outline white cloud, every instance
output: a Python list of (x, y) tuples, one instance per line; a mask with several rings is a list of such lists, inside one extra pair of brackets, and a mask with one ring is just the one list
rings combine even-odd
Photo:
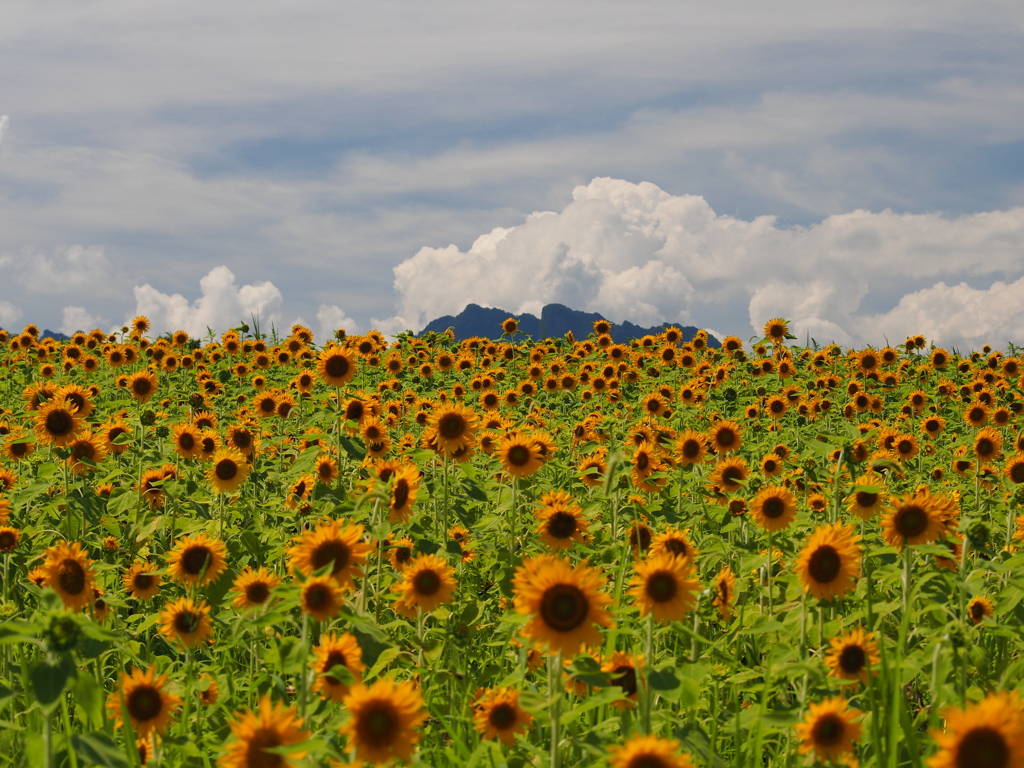
[(996, 281), (986, 289), (975, 289), (965, 283), (950, 286), (943, 282), (904, 296), (891, 311), (865, 319), (875, 336), (886, 332), (891, 340), (898, 341), (909, 335), (920, 333), (930, 340), (945, 346), (959, 347), (960, 351), (979, 349), (985, 343), (1002, 348), (1008, 341), (1021, 346), (1024, 341), (1024, 276), (1010, 283)]
[(8, 115), (0, 115), (0, 146), (2, 146), (4, 135), (8, 127), (9, 121)]
[(0, 326), (10, 330), (10, 326), (18, 321), (23, 315), (22, 311), (16, 306), (8, 301), (0, 300)]
[(136, 315), (145, 315), (151, 320), (151, 333), (158, 334), (181, 329), (196, 338), (204, 338), (209, 328), (218, 333), (246, 322), (251, 327), (255, 316), (262, 332), (269, 332), (272, 325), (280, 326), (282, 295), (275, 285), (270, 281), (238, 287), (233, 272), (224, 265), (212, 269), (200, 281), (201, 296), (192, 303), (180, 294), (167, 295), (147, 284), (135, 287)]
[[(947, 218), (942, 215), (859, 211), (829, 217), (809, 227), (782, 228), (768, 215), (747, 221), (716, 213), (701, 196), (673, 196), (654, 185), (601, 177), (573, 191), (573, 201), (560, 212), (533, 214), (517, 227), (497, 228), (479, 237), (469, 249), (425, 247), (394, 269), (398, 308), (393, 324), (404, 318), (415, 330), (439, 315), (459, 313), (469, 301), (514, 312), (535, 311), (550, 301), (602, 313), (614, 322), (683, 321), (747, 335), (736, 323), (737, 315), (748, 315), (751, 333), (759, 336), (767, 318), (785, 316), (801, 342), (807, 337), (847, 344), (881, 343), (885, 334), (928, 332), (939, 343), (1024, 343), (1019, 314), (1005, 308), (1024, 305), (1017, 292), (1024, 290), (1024, 282), (995, 283), (986, 291), (976, 291), (965, 284), (951, 288), (935, 281), (1021, 274), (1024, 245), (1024, 208)], [(889, 301), (892, 312), (870, 312), (865, 306)]]
[(361, 333), (360, 326), (341, 310), (338, 306), (321, 304), (317, 312), (317, 320), (320, 326), (319, 333), (316, 337), (321, 343), (325, 343), (330, 339), (334, 338), (335, 330), (344, 329), (348, 335)]
[(23, 260), (26, 268), (23, 282), (24, 288), (30, 291), (49, 294), (98, 290), (109, 284), (111, 279), (111, 266), (103, 245), (84, 246), (76, 244), (58, 250), (52, 257), (37, 253), (28, 254)]
[(89, 331), (96, 328), (102, 328), (107, 325), (107, 321), (93, 315), (84, 308), (77, 306), (66, 306), (63, 311), (63, 321), (59, 329), (62, 334), (70, 335), (78, 331)]

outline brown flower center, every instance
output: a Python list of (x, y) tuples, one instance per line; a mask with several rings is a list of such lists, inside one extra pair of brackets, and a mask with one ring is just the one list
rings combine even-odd
[(838, 553), (831, 545), (821, 545), (810, 556), (808, 564), (808, 573), (816, 582), (825, 584), (830, 583), (838, 577), (841, 571), (842, 561)]
[(275, 753), (264, 751), (268, 749), (282, 746), (282, 740), (277, 730), (272, 728), (259, 728), (248, 741), (245, 753), (245, 765), (249, 768), (285, 768), (288, 764), (283, 756)]
[(838, 659), (839, 667), (844, 673), (853, 675), (857, 674), (864, 669), (867, 658), (865, 651), (860, 645), (847, 645), (840, 653)]
[(229, 457), (218, 462), (215, 469), (215, 473), (217, 478), (222, 481), (229, 481), (235, 478), (239, 473), (239, 468), (236, 462)]
[(376, 748), (389, 746), (393, 740), (397, 726), (395, 714), (391, 706), (387, 702), (379, 701), (373, 701), (359, 714), (356, 729), (358, 741), (368, 744)]
[(174, 616), (173, 623), (174, 628), (178, 633), (185, 634), (191, 634), (197, 630), (200, 623), (201, 617), (189, 610), (181, 610)]
[(679, 586), (675, 577), (672, 573), (665, 571), (656, 571), (648, 576), (645, 582), (645, 593), (652, 600), (657, 603), (663, 603), (671, 601), (678, 592)]
[[(322, 671), (326, 673), (336, 666), (342, 667), (346, 665), (346, 660), (344, 654), (338, 650), (332, 650), (328, 655), (323, 664)], [(341, 681), (329, 675), (325, 678), (330, 685), (338, 685)]]
[(245, 592), (246, 598), (249, 603), (262, 605), (268, 598), (270, 593), (269, 586), (264, 582), (254, 582), (247, 586)]
[(542, 619), (548, 627), (558, 632), (570, 632), (583, 624), (587, 617), (589, 610), (589, 603), (584, 593), (577, 586), (570, 584), (556, 584), (545, 591), (541, 599), (539, 612)]
[(418, 596), (428, 597), (434, 595), (441, 588), (442, 582), (441, 578), (438, 573), (432, 570), (420, 570), (414, 577), (412, 581), (413, 590)]
[(70, 434), (73, 430), (74, 426), (74, 422), (71, 414), (66, 411), (60, 409), (56, 409), (47, 414), (45, 425), (46, 430), (51, 436), (60, 437)]
[(323, 542), (314, 549), (310, 558), (313, 570), (318, 570), (333, 562), (333, 568), (330, 575), (336, 575), (347, 566), (350, 558), (350, 551), (344, 542), (335, 539)]
[(828, 714), (818, 719), (812, 728), (811, 735), (814, 744), (824, 747), (830, 747), (840, 743), (845, 733), (845, 721), (840, 717), (834, 714)]
[(490, 724), (497, 730), (501, 731), (513, 728), (516, 724), (517, 720), (515, 708), (510, 703), (502, 703), (493, 707), (490, 712), (488, 719)]
[(1010, 768), (1010, 751), (1005, 738), (999, 731), (993, 728), (983, 726), (972, 729), (961, 740), (957, 750), (956, 765), (961, 766), (970, 766), (974, 768)]
[(182, 569), (188, 574), (192, 576), (199, 576), (209, 561), (212, 565), (213, 556), (213, 552), (207, 547), (203, 545), (197, 545), (186, 548), (181, 555), (180, 561)]
[(762, 507), (762, 511), (765, 517), (772, 519), (780, 518), (785, 513), (785, 505), (782, 499), (775, 497), (773, 497), (766, 500)]
[(137, 687), (130, 692), (126, 698), (126, 705), (130, 716), (137, 722), (144, 723), (159, 716), (163, 708), (162, 699), (158, 690), (148, 685), (143, 685)]
[(346, 357), (339, 355), (333, 355), (325, 361), (324, 369), (328, 376), (332, 378), (342, 378), (349, 372), (350, 365)]
[(563, 510), (559, 510), (554, 513), (548, 518), (546, 530), (549, 535), (556, 539), (567, 539), (572, 537), (577, 529), (577, 521), (575, 516)]
[(517, 444), (510, 447), (506, 454), (506, 458), (509, 464), (516, 467), (523, 467), (529, 464), (532, 454), (528, 447)]
[(927, 512), (918, 505), (909, 505), (898, 510), (894, 519), (894, 527), (899, 535), (909, 539), (920, 535), (927, 530), (929, 519)]
[(632, 696), (636, 694), (638, 689), (636, 671), (632, 666), (627, 666), (623, 665), (615, 668), (613, 674), (618, 676), (610, 678), (612, 683), (620, 688), (626, 696)]
[(80, 595), (84, 591), (86, 584), (86, 573), (83, 567), (77, 560), (68, 558), (64, 560), (58, 567), (57, 572), (57, 582), (62, 592), (72, 596)]

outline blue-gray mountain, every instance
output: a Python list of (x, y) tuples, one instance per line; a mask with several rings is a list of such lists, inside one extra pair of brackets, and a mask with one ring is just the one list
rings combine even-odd
[[(440, 333), (451, 327), (457, 340), (473, 337), (496, 339), (502, 337), (502, 324), (508, 317), (514, 317), (518, 322), (520, 332), (538, 340), (545, 338), (563, 336), (570, 330), (577, 339), (583, 339), (593, 332), (593, 322), (606, 319), (600, 314), (574, 310), (561, 304), (548, 304), (542, 310), (540, 318), (528, 313), (516, 315), (500, 309), (483, 307), (471, 303), (457, 316), (446, 315), (432, 321), (420, 332), (421, 336), (430, 332)], [(684, 341), (692, 338), (697, 331), (696, 327), (667, 323), (656, 327), (646, 328), (627, 322), (612, 325), (611, 334), (616, 343), (625, 343), (634, 339), (663, 332), (665, 328), (675, 327), (680, 329)], [(709, 335), (708, 346), (719, 347), (720, 341)]]

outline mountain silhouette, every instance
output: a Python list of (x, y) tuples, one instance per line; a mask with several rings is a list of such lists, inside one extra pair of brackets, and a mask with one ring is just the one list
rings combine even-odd
[[(456, 340), (474, 337), (497, 339), (502, 337), (502, 323), (511, 316), (517, 320), (520, 332), (537, 340), (562, 336), (570, 330), (577, 339), (584, 339), (593, 332), (593, 326), (596, 321), (606, 319), (601, 314), (575, 310), (560, 304), (547, 304), (542, 310), (540, 318), (530, 313), (516, 315), (501, 309), (484, 307), (471, 303), (457, 316), (446, 315), (431, 321), (418, 335), (443, 332), (449, 328), (453, 329)], [(659, 334), (669, 327), (679, 328), (684, 341), (691, 339), (697, 331), (697, 327), (668, 323), (654, 327), (646, 328), (627, 321), (619, 324), (611, 323), (611, 335), (616, 343), (623, 343), (648, 335)], [(708, 346), (720, 347), (720, 341), (709, 335)]]

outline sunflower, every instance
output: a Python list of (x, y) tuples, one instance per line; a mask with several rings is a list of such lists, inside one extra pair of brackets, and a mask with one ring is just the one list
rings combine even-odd
[(854, 534), (854, 525), (844, 526), (839, 522), (817, 528), (800, 552), (795, 568), (804, 590), (819, 599), (831, 600), (843, 597), (855, 588), (855, 583), (860, 574), (861, 550), (858, 544), (860, 537)]
[(340, 703), (349, 692), (349, 685), (330, 675), (331, 670), (336, 667), (347, 668), (355, 685), (361, 684), (365, 667), (362, 657), (362, 651), (355, 636), (347, 632), (340, 635), (333, 633), (322, 636), (319, 645), (313, 649), (314, 653), (313, 671), (317, 676), (311, 690), (320, 693), (322, 698), (328, 698)]
[(883, 490), (882, 484), (884, 480), (873, 473), (868, 473), (860, 476), (855, 482), (853, 492), (847, 498), (847, 509), (862, 520), (870, 520), (884, 508), (887, 497)]
[(233, 581), (232, 591), (236, 594), (231, 604), (237, 609), (245, 609), (258, 607), (267, 603), (271, 596), (272, 591), (280, 585), (280, 579), (262, 566), (255, 570), (251, 566), (247, 566)]
[(150, 371), (144, 370), (131, 374), (127, 379), (126, 387), (132, 397), (142, 403), (147, 402), (156, 392), (158, 384), (158, 380), (156, 375)]
[(860, 737), (861, 727), (856, 718), (856, 710), (850, 710), (846, 699), (842, 697), (827, 698), (819, 703), (811, 703), (806, 718), (796, 725), (797, 734), (803, 743), (798, 750), (799, 754), (807, 754), (813, 751), (819, 761), (834, 761), (842, 755), (852, 752), (854, 742)]
[(5, 468), (0, 468), (0, 494), (1, 494), (11, 491), (14, 487), (17, 481), (18, 477), (13, 471)]
[(829, 676), (837, 678), (842, 683), (848, 683), (858, 680), (867, 684), (869, 670), (877, 676), (880, 659), (873, 633), (866, 633), (859, 627), (841, 636), (832, 638), (830, 642), (831, 647), (824, 659), (829, 668)]
[(16, 547), (20, 538), (20, 533), (19, 529), (10, 526), (2, 525), (0, 528), (0, 552), (12, 552)]
[(620, 689), (623, 698), (612, 702), (616, 709), (623, 710), (632, 709), (638, 699), (638, 694), (641, 684), (641, 678), (639, 671), (643, 663), (643, 656), (631, 654), (620, 651), (615, 651), (610, 658), (602, 664), (602, 671), (609, 675), (611, 684)]
[(322, 350), (319, 356), (316, 368), (321, 379), (329, 386), (340, 387), (348, 383), (354, 376), (356, 372), (356, 359), (348, 350), (337, 346), (331, 345)]
[(417, 468), (413, 465), (403, 465), (392, 474), (393, 481), (390, 489), (389, 512), (389, 522), (394, 524), (407, 522), (412, 516), (414, 503), (418, 492), (420, 476)]
[(334, 579), (329, 576), (314, 576), (302, 582), (300, 597), (300, 606), (303, 612), (312, 616), (319, 621), (326, 621), (340, 613), (344, 600), (344, 591)]
[(601, 485), (604, 481), (604, 476), (607, 471), (607, 453), (602, 449), (589, 456), (585, 457), (580, 463), (578, 469), (580, 481), (587, 487), (595, 487)]
[(548, 491), (541, 496), (540, 505), (536, 513), (539, 526), (537, 530), (545, 544), (554, 549), (566, 549), (571, 547), (573, 540), (583, 545), (587, 540), (588, 524), (582, 514), (582, 509), (572, 501), (571, 495), (564, 491)]
[(791, 491), (784, 486), (766, 486), (760, 490), (750, 503), (751, 514), (757, 523), (766, 530), (771, 532), (783, 530), (793, 523), (796, 517), (796, 501)]
[(135, 562), (122, 577), (127, 595), (138, 600), (147, 600), (158, 594), (162, 577), (151, 564)]
[(205, 474), (215, 494), (224, 493), (235, 493), (247, 478), (252, 468), (248, 463), (242, 453), (232, 448), (219, 448), (214, 453), (211, 460), (212, 464)]
[(613, 745), (608, 748), (611, 761), (611, 768), (694, 768), (689, 754), (678, 751), (681, 745), (679, 741), (650, 735), (634, 734), (621, 745)]
[(1002, 435), (995, 429), (990, 427), (986, 427), (979, 430), (975, 435), (973, 450), (976, 457), (981, 461), (988, 461), (1000, 458), (1003, 440)]
[(928, 760), (928, 768), (1014, 768), (1024, 764), (1024, 705), (1018, 695), (1004, 691), (989, 694), (980, 702), (968, 704), (966, 708), (952, 707), (945, 709), (942, 714), (946, 722), (945, 731), (931, 731), (939, 750)]
[(654, 556), (664, 553), (675, 555), (683, 559), (687, 564), (691, 564), (698, 553), (688, 538), (689, 528), (678, 532), (675, 528), (671, 527), (654, 536), (650, 546), (650, 555)]
[(302, 760), (307, 753), (292, 747), (309, 740), (310, 732), (302, 729), (303, 723), (294, 707), (288, 707), (281, 703), (273, 703), (268, 695), (264, 695), (260, 701), (258, 714), (248, 709), (237, 713), (234, 720), (229, 723), (234, 741), (228, 745), (218, 764), (224, 768), (292, 768), (297, 765), (296, 760)]
[(403, 570), (413, 558), (413, 542), (411, 538), (405, 537), (394, 539), (393, 540), (390, 533), (387, 544), (388, 558), (394, 568), (399, 571)]
[(28, 458), (34, 451), (34, 442), (29, 439), (28, 435), (19, 430), (14, 430), (6, 442), (5, 447), (6, 454), (10, 461), (14, 462), (18, 462)]
[(74, 408), (77, 415), (82, 419), (86, 419), (93, 413), (95, 406), (91, 399), (92, 395), (92, 391), (75, 384), (68, 384), (58, 389), (54, 394), (53, 400), (57, 402), (63, 402)]
[(989, 409), (985, 404), (979, 401), (972, 402), (964, 409), (963, 414), (964, 421), (970, 426), (977, 428), (985, 427), (989, 419)]
[(59, 447), (64, 447), (74, 440), (84, 427), (84, 423), (74, 407), (63, 402), (52, 401), (38, 407), (35, 417), (35, 433), (41, 442)]
[(392, 590), (400, 595), (395, 604), (395, 611), (409, 618), (415, 618), (419, 611), (427, 613), (436, 609), (440, 605), (452, 600), (457, 585), (454, 576), (454, 569), (438, 556), (430, 554), (420, 554), (413, 558), (403, 569), (401, 581), (393, 586)]
[(946, 530), (946, 524), (958, 514), (957, 502), (954, 497), (946, 495), (934, 495), (924, 486), (912, 494), (907, 494), (888, 511), (882, 519), (883, 535), (888, 544), (901, 549), (905, 546), (933, 542)]
[(601, 641), (601, 635), (594, 625), (612, 627), (615, 621), (607, 608), (613, 602), (613, 598), (601, 592), (604, 581), (601, 572), (584, 562), (574, 567), (567, 560), (551, 555), (528, 558), (516, 571), (513, 580), (515, 611), (531, 617), (522, 630), (523, 635), (540, 643), (546, 643), (552, 653), (561, 651), (567, 656), (575, 655), (583, 644), (598, 645)]
[(227, 567), (225, 556), (227, 552), (224, 543), (203, 533), (181, 539), (167, 555), (169, 574), (173, 580), (188, 587), (205, 586), (217, 580)]
[(111, 693), (107, 701), (107, 707), (118, 728), (123, 725), (123, 711), (127, 712), (132, 727), (139, 739), (146, 739), (153, 733), (163, 733), (171, 722), (175, 710), (181, 707), (181, 699), (176, 695), (167, 691), (167, 675), (155, 676), (156, 666), (152, 665), (144, 672), (138, 668), (134, 669), (129, 673), (122, 673), (120, 691)]
[(207, 640), (212, 633), (212, 624), (209, 616), (210, 606), (205, 602), (183, 597), (165, 606), (159, 615), (159, 631), (167, 640), (177, 642), (183, 649), (190, 649)]
[(486, 739), (498, 739), (507, 746), (514, 746), (517, 735), (525, 735), (529, 729), (534, 718), (519, 705), (520, 692), (511, 687), (487, 689), (472, 703), (474, 728)]
[(729, 566), (723, 566), (715, 578), (715, 596), (711, 603), (718, 608), (723, 622), (728, 622), (732, 613), (732, 606), (735, 596), (736, 578)]
[(430, 448), (443, 456), (452, 457), (464, 454), (472, 449), (474, 443), (476, 415), (472, 410), (462, 405), (456, 403), (436, 408), (430, 414), (424, 441)]
[(986, 596), (974, 596), (967, 605), (967, 613), (974, 625), (978, 625), (982, 623), (985, 618), (994, 616), (994, 605)]
[(158, 508), (164, 506), (165, 495), (161, 489), (162, 483), (169, 479), (167, 474), (163, 468), (155, 468), (144, 471), (141, 476), (139, 489), (142, 497), (147, 500), (152, 508)]
[(314, 470), (314, 474), (319, 482), (324, 485), (329, 486), (338, 478), (339, 474), (337, 461), (329, 455), (323, 454), (317, 460)]
[(634, 563), (635, 573), (630, 582), (629, 594), (636, 600), (641, 616), (652, 615), (654, 620), (660, 623), (668, 623), (674, 620), (682, 620), (688, 612), (694, 609), (701, 586), (696, 578), (693, 566), (684, 558), (668, 553), (662, 553)]
[(788, 322), (781, 318), (774, 318), (766, 322), (764, 329), (764, 337), (776, 344), (782, 344), (789, 336)]
[(370, 545), (361, 541), (364, 529), (361, 524), (351, 524), (337, 519), (319, 524), (313, 531), (308, 531), (293, 540), (297, 543), (288, 550), (293, 568), (308, 576), (333, 563), (330, 574), (344, 589), (353, 588), (353, 576), (362, 575), (359, 566), (364, 562), (371, 549)]
[(95, 469), (97, 465), (102, 463), (106, 456), (105, 446), (90, 431), (86, 431), (74, 438), (67, 447), (71, 452), (67, 459), (68, 466), (75, 475), (83, 475)]
[(343, 700), (343, 705), (350, 717), (341, 730), (355, 751), (358, 760), (380, 765), (396, 758), (409, 762), (412, 758), (414, 748), (421, 737), (417, 729), (426, 718), (423, 699), (415, 684), (409, 681), (396, 682), (386, 679), (379, 679), (368, 688), (361, 685), (355, 686)]
[(742, 445), (743, 441), (739, 425), (735, 422), (730, 420), (723, 420), (716, 423), (712, 429), (710, 435), (711, 443), (717, 453), (724, 455), (738, 451)]
[(92, 601), (95, 579), (91, 566), (93, 561), (89, 559), (79, 542), (64, 542), (48, 548), (44, 554), (46, 559), (44, 565), (47, 581), (50, 587), (58, 593), (65, 607), (74, 610), (80, 610)]
[(175, 452), (183, 458), (188, 459), (196, 458), (202, 455), (202, 450), (200, 444), (200, 437), (201, 433), (200, 428), (193, 424), (183, 424), (176, 424), (172, 429), (172, 438)]
[[(663, 474), (668, 467), (662, 459), (656, 446), (644, 444), (637, 447), (631, 459), (631, 478), (634, 485), (642, 491), (649, 493), (656, 493), (667, 483), (668, 477)], [(652, 476), (661, 472), (663, 476), (652, 478)]]
[(228, 428), (227, 435), (227, 443), (235, 448), (247, 458), (251, 458), (258, 444), (258, 438), (250, 427), (242, 424), (237, 424)]
[(498, 440), (495, 450), (505, 472), (515, 478), (522, 478), (530, 476), (538, 470), (543, 464), (539, 445), (530, 436), (515, 432), (509, 432)]

